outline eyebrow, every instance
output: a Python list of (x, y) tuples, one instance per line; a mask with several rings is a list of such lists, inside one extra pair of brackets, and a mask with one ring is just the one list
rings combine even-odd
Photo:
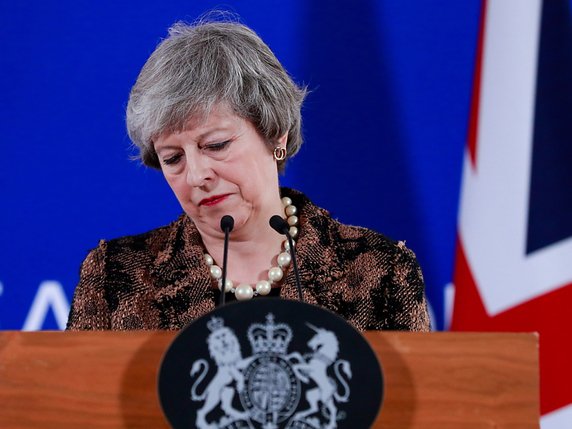
[(217, 132), (224, 131), (229, 131), (230, 125), (225, 125), (227, 126), (218, 126), (203, 133), (198, 136), (197, 141), (202, 141), (208, 137), (208, 136)]
[[(224, 131), (229, 131), (230, 124), (221, 126), (217, 126), (214, 128), (208, 130), (198, 136), (194, 141), (200, 142), (204, 141), (208, 136), (217, 132)], [(177, 149), (180, 147), (173, 145), (165, 144), (167, 145), (162, 145), (157, 142), (153, 142), (153, 145), (156, 152), (160, 150), (171, 149)]]
[[(207, 130), (201, 134), (194, 140), (198, 143), (203, 142), (208, 136), (217, 132), (224, 131), (232, 131), (234, 135), (236, 133), (240, 134), (244, 131), (240, 125), (235, 123), (245, 119), (239, 117), (231, 118), (227, 117), (222, 119), (222, 121), (217, 121), (213, 124), (213, 128)], [(163, 149), (178, 149), (179, 146), (166, 145), (157, 147), (155, 142), (153, 142), (153, 146), (156, 152)], [(199, 128), (209, 120), (205, 118), (204, 122), (198, 124), (195, 128)], [(190, 131), (194, 128), (192, 126), (188, 129), (183, 128), (180, 132)], [(235, 132), (230, 129), (234, 126), (232, 125), (238, 125), (238, 129)], [(234, 119), (238, 119), (238, 121), (232, 120)]]

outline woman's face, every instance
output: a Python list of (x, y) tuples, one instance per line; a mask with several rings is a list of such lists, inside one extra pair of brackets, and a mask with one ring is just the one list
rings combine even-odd
[[(202, 235), (221, 237), (220, 218), (229, 213), (235, 220), (234, 235), (250, 230), (255, 231), (263, 222), (265, 226), (272, 214), (279, 214), (280, 206), (277, 166), (269, 147), (250, 122), (234, 114), (228, 107), (221, 105), (211, 111), (206, 120), (189, 122), (188, 130), (159, 137), (154, 144), (165, 177), (185, 212), (192, 218)], [(285, 147), (286, 136), (277, 143)]]

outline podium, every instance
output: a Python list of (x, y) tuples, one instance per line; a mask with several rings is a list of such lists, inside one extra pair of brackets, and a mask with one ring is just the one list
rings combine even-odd
[[(26, 332), (0, 331), (0, 429), (37, 429), (170, 428), (160, 409), (156, 385), (158, 368), (163, 354), (177, 332), (159, 331), (112, 332)], [(381, 361), (385, 379), (384, 403), (373, 427), (387, 429), (475, 429), (480, 428), (515, 429), (539, 428), (538, 336), (534, 334), (366, 332), (365, 336)]]

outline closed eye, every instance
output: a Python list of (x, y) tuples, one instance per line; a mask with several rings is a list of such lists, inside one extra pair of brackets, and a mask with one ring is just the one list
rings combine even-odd
[(224, 150), (230, 143), (230, 140), (229, 140), (222, 142), (218, 143), (214, 143), (203, 146), (205, 147), (203, 148), (211, 151), (215, 151), (215, 152)]
[(163, 163), (166, 165), (173, 165), (177, 163), (178, 163), (182, 156), (181, 154), (177, 154), (167, 158), (163, 159)]

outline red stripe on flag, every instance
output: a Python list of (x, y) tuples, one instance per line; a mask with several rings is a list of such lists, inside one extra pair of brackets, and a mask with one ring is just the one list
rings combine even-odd
[[(539, 353), (540, 367), (541, 414), (545, 414), (572, 403), (572, 311), (569, 306), (572, 301), (572, 283), (531, 300), (491, 317), (487, 313), (485, 308), (463, 249), (461, 237), (457, 240), (456, 263), (454, 276), (455, 294), (451, 330), (464, 331), (536, 332), (540, 333), (540, 349)], [(516, 287), (519, 285), (497, 285), (501, 287)]]
[(487, 0), (482, 0), (481, 6), (479, 28), (479, 32), (476, 55), (475, 70), (473, 80), (473, 82), (468, 130), (468, 150), (473, 168), (476, 168), (476, 155), (478, 131), (478, 121), (480, 101), (481, 78), (482, 72), (482, 64), (484, 37), (486, 12)]

